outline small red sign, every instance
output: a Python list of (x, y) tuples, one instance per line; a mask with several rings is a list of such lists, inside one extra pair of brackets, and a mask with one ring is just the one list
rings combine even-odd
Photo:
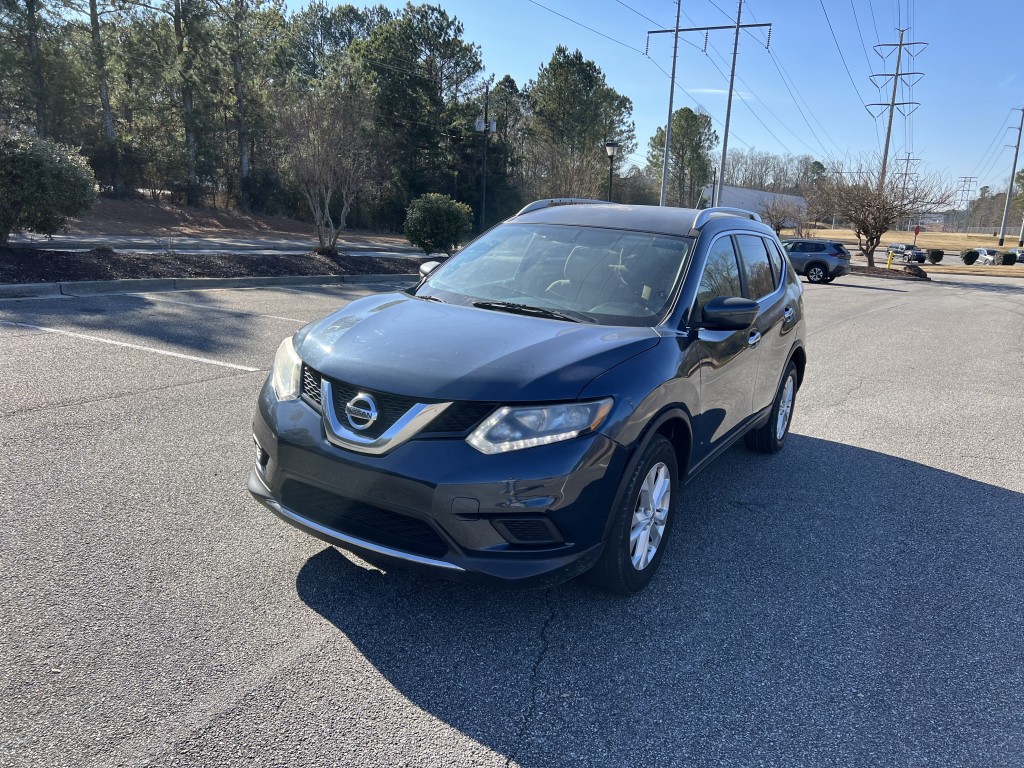
[(920, 226), (915, 226), (914, 232), (915, 234), (915, 236), (920, 234), (921, 229)]

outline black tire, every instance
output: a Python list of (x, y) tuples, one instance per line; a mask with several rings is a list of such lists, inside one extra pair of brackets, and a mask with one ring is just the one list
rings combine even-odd
[[(798, 381), (797, 371), (794, 363), (790, 362), (782, 379), (774, 401), (768, 421), (762, 427), (749, 431), (745, 436), (745, 441), (748, 448), (753, 451), (762, 453), (771, 454), (778, 452), (784, 447), (788, 435), (796, 400)], [(787, 385), (792, 382), (792, 392), (789, 401), (789, 410), (785, 417), (785, 422), (780, 434), (779, 420)]]
[(902, 257), (903, 262), (906, 263), (910, 263), (911, 261), (911, 257), (905, 253), (904, 253)]
[(820, 284), (825, 282), (828, 275), (827, 268), (823, 264), (816, 262), (809, 264), (805, 273), (809, 283)]
[[(612, 512), (614, 516), (602, 555), (594, 567), (585, 574), (585, 579), (591, 584), (605, 591), (622, 595), (632, 594), (644, 588), (653, 578), (664, 554), (673, 524), (678, 499), (674, 495), (679, 488), (677, 459), (671, 443), (661, 435), (656, 435), (647, 446), (633, 472), (622, 480), (626, 485), (620, 506)], [(660, 464), (667, 470), (669, 481), (669, 498), (666, 504), (664, 526), (653, 553), (646, 565), (634, 566), (631, 538), (635, 514), (640, 506), (642, 489), (648, 477), (656, 472)]]

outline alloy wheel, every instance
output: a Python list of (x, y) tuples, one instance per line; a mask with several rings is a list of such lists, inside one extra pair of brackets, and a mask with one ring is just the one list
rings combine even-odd
[(651, 467), (641, 486), (637, 503), (632, 518), (629, 543), (630, 551), (630, 559), (634, 568), (639, 571), (647, 567), (655, 556), (661, 543), (665, 530), (671, 502), (671, 475), (666, 463), (659, 462)]

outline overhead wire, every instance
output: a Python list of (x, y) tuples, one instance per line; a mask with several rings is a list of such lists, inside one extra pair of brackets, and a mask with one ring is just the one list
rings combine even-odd
[[(767, 39), (759, 37), (749, 29), (742, 30), (752, 39), (766, 46), (769, 57), (779, 77), (794, 103), (796, 110), (816, 141), (821, 147), (825, 155), (830, 155), (829, 151), (822, 142), (820, 136), (824, 136), (839, 154), (845, 151), (842, 145), (837, 142), (818, 118), (816, 112), (803, 96), (794, 79), (773, 49), (767, 46)], [(747, 6), (748, 13), (755, 23), (759, 23), (748, 1)], [(719, 10), (724, 15), (728, 16), (727, 12), (710, 0), (713, 6)], [(819, 128), (815, 129), (808, 120), (808, 115)]]
[(622, 41), (609, 36), (582, 23), (548, 7), (534, 0), (526, 0), (529, 2), (545, 10), (589, 31), (617, 44), (644, 56), (644, 52)]
[[(653, 64), (667, 77), (671, 79), (671, 75), (652, 58), (648, 55), (636, 48), (596, 30), (578, 21), (556, 11), (534, 0), (527, 1), (560, 17), (561, 18), (631, 50), (637, 52)], [(677, 82), (675, 87), (683, 93), (715, 122), (724, 126), (722, 122), (713, 116), (695, 96)], [(744, 141), (731, 131), (730, 136), (746, 146), (752, 149), (751, 145)], [(657, 22), (647, 19), (657, 25)]]
[(824, 14), (839, 55), (849, 79), (857, 94), (859, 100), (862, 105), (867, 104), (857, 87), (843, 54), (827, 11), (824, 4), (823, 0), (819, 0), (819, 4)]

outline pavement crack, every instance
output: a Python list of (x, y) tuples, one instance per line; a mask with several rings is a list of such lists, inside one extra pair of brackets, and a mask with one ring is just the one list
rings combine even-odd
[(533, 663), (530, 673), (530, 681), (531, 699), (511, 752), (506, 759), (506, 768), (517, 765), (517, 759), (536, 718), (539, 706), (539, 689), (538, 680), (541, 668), (547, 656), (550, 646), (549, 631), (555, 617), (555, 609), (552, 602), (553, 590), (549, 587), (545, 592), (545, 603), (548, 609), (548, 614), (539, 632), (540, 647)]

